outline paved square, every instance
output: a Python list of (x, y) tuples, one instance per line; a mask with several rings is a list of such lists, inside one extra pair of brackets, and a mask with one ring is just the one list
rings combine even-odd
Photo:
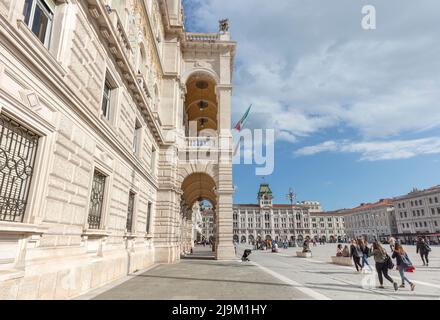
[[(416, 267), (416, 272), (407, 276), (416, 284), (416, 289), (413, 293), (407, 288), (394, 291), (390, 283), (384, 282), (385, 289), (377, 289), (378, 282), (376, 273), (366, 274), (355, 273), (355, 268), (331, 264), (330, 257), (336, 250), (336, 245), (328, 244), (323, 246), (312, 247), (313, 255), (311, 259), (297, 258), (294, 253), (301, 248), (280, 249), (279, 254), (268, 251), (252, 251), (250, 264), (238, 261), (222, 262), (202, 259), (184, 259), (179, 263), (171, 265), (160, 265), (102, 293), (102, 289), (83, 297), (104, 300), (118, 299), (127, 300), (173, 299), (186, 300), (208, 299), (225, 300), (278, 299), (282, 300), (299, 299), (334, 299), (341, 300), (364, 299), (369, 300), (440, 299), (440, 248), (434, 246), (430, 258), (430, 267), (422, 267), (420, 258), (415, 252), (415, 246), (406, 246), (409, 255)], [(400, 283), (398, 271), (392, 271), (390, 275)], [(204, 258), (203, 251), (208, 252), (206, 248), (199, 248), (199, 258)], [(238, 247), (239, 256), (245, 247)], [(374, 268), (374, 261), (370, 257), (370, 263)]]

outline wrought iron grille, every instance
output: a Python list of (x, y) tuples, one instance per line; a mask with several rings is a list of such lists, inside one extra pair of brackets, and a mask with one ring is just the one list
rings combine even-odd
[(132, 192), (130, 192), (129, 195), (128, 207), (127, 218), (126, 226), (127, 232), (132, 232), (133, 216), (134, 206), (135, 194)]
[(38, 144), (39, 136), (8, 117), (0, 114), (0, 221), (23, 222), (25, 212), (27, 204), (29, 190), (31, 183)]
[(103, 205), (105, 187), (106, 177), (105, 175), (96, 170), (94, 172), (90, 202), (90, 206), (88, 218), (88, 224), (90, 229), (99, 229), (101, 224), (102, 209)]

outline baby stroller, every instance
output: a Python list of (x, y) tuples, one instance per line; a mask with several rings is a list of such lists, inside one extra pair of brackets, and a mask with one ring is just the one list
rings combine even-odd
[(249, 258), (248, 258), (252, 251), (250, 249), (246, 249), (246, 251), (245, 249), (241, 260), (244, 262), (246, 261), (250, 261)]

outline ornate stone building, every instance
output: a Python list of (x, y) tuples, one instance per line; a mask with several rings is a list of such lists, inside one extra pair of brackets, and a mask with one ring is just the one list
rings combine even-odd
[[(216, 258), (223, 259), (235, 257), (232, 240), (232, 175), (230, 119), (232, 70), (236, 45), (230, 38), (227, 22), (222, 21), (220, 33), (210, 34), (186, 33), (184, 26), (181, 0), (0, 0), (0, 299), (22, 299), (26, 298), (61, 299), (76, 296), (152, 264), (174, 262), (191, 247), (192, 231), (191, 208), (196, 201), (207, 198), (214, 206)], [(208, 128), (211, 135), (202, 138)]]
[(309, 201), (299, 202), (293, 205), (277, 204), (273, 204), (273, 194), (268, 184), (261, 184), (257, 197), (258, 204), (238, 204), (234, 205), (233, 221), (234, 232), (233, 241), (250, 243), (268, 239), (280, 241), (302, 241), (306, 239), (322, 239), (326, 241), (336, 241), (345, 239), (344, 222), (345, 212), (322, 212), (320, 203), (315, 201)]

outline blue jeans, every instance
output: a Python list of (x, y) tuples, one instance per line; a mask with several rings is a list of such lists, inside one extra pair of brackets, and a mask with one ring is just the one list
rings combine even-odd
[(363, 269), (366, 264), (368, 266), (371, 271), (372, 269), (372, 268), (369, 264), (368, 259), (368, 255), (363, 255), (362, 260), (362, 267)]
[(398, 266), (398, 270), (402, 281), (403, 286), (405, 283), (405, 279), (411, 286), (412, 282), (407, 278), (406, 279), (405, 272), (405, 268), (399, 267)]

